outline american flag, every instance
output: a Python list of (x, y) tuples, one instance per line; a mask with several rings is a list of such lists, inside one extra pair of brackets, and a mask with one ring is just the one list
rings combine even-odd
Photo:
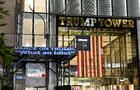
[(77, 59), (77, 65), (78, 75), (76, 76), (81, 77), (102, 77), (104, 75), (103, 66), (103, 55), (102, 40), (102, 36), (84, 35), (81, 35), (77, 36), (77, 46), (78, 50)]
[(73, 90), (80, 90), (80, 86), (73, 86)]

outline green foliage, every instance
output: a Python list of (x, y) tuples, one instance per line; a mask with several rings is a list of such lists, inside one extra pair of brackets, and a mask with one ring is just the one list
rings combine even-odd
[[(10, 69), (13, 61), (14, 60), (18, 59), (14, 56), (14, 49), (11, 49), (5, 45), (4, 41), (6, 40), (2, 34), (0, 32), (0, 57), (2, 57), (3, 63), (2, 62), (4, 69), (5, 67), (9, 69)], [(1, 5), (5, 3), (4, 1), (0, 1), (0, 19), (3, 19), (4, 17), (9, 15), (8, 11), (6, 10), (4, 10), (4, 9)], [(6, 76), (2, 75), (0, 75), (0, 77), (1, 89), (4, 85), (4, 82), (6, 82), (5, 78), (8, 78)], [(0, 26), (4, 26), (8, 24), (6, 23), (0, 23)], [(7, 70), (6, 72), (8, 72)]]
[(0, 24), (0, 26), (4, 26), (8, 24), (7, 23), (4, 23)]
[(4, 85), (4, 79), (1, 75), (0, 78), (1, 85), (3, 88)]
[(14, 55), (14, 49), (11, 49), (7, 47), (4, 43), (4, 40), (7, 40), (3, 37), (5, 36), (0, 35), (0, 55), (4, 61), (4, 66), (9, 67), (10, 69), (11, 64), (13, 61), (13, 60), (17, 59)]
[(6, 2), (4, 1), (0, 1), (0, 4), (4, 4)]
[[(0, 34), (0, 56), (2, 57), (3, 61), (3, 67), (6, 67), (10, 69), (13, 61), (17, 59), (14, 55), (14, 49), (11, 49), (6, 46), (4, 42), (6, 40), (3, 35)], [(5, 79), (3, 78), (5, 78), (2, 74), (0, 77), (1, 86), (3, 87), (4, 85)]]
[[(3, 19), (5, 15), (9, 15), (8, 11), (6, 9), (5, 11), (3, 7), (1, 7), (1, 5), (5, 3), (4, 1), (0, 1), (0, 15), (0, 19)], [(0, 26), (4, 26), (8, 24), (6, 23), (0, 23)]]

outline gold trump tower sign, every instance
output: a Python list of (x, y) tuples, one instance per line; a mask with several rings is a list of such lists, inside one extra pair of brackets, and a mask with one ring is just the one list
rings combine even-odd
[(57, 16), (56, 21), (58, 27), (90, 27), (95, 28), (93, 27), (98, 28), (114, 28), (118, 29), (116, 28), (121, 29), (135, 29), (136, 27), (136, 21), (135, 19), (125, 18), (120, 18), (104, 17), (92, 17), (76, 16)]

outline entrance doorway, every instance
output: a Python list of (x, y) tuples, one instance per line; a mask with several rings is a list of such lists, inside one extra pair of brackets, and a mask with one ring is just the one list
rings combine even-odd
[(24, 90), (46, 90), (46, 87), (26, 87), (26, 89)]
[[(92, 29), (89, 36), (83, 35), (79, 40), (79, 36), (77, 42), (78, 47), (79, 49), (80, 45), (90, 46), (90, 49), (86, 51), (86, 49), (80, 50), (78, 51), (79, 55), (71, 61), (72, 74), (71, 81), (71, 85), (73, 86), (74, 90), (76, 90), (76, 88), (80, 88), (77, 90), (87, 90), (92, 88), (96, 88), (92, 90), (106, 90), (104, 89), (111, 90), (137, 90), (138, 84), (138, 77), (136, 77), (138, 74), (138, 70), (137, 47), (137, 43), (136, 45), (137, 38), (136, 31), (126, 30), (117, 30), (111, 29), (113, 30), (105, 29)], [(87, 38), (89, 38), (90, 42), (86, 42), (86, 38), (88, 40)], [(80, 42), (79, 43), (80, 40), (84, 40)], [(73, 68), (76, 66), (78, 68)], [(82, 46), (85, 48), (88, 48), (86, 47)]]
[[(132, 27), (124, 27), (124, 23), (119, 23), (119, 26), (116, 26), (116, 24), (112, 24), (110, 20), (115, 20), (117, 21), (122, 19), (118, 19), (94, 18), (94, 17), (91, 19), (96, 19), (93, 26), (92, 27), (89, 25), (93, 25), (91, 22), (92, 20), (88, 22), (85, 21), (89, 19), (88, 17), (80, 17), (62, 16), (58, 17), (58, 21), (59, 21), (57, 29), (58, 31), (58, 40), (65, 40), (63, 41), (65, 42), (60, 42), (58, 41), (58, 46), (61, 47), (66, 47), (70, 45), (72, 46), (70, 47), (77, 47), (78, 53), (77, 51), (77, 56), (70, 61), (70, 71), (71, 69), (70, 76), (70, 85), (72, 85), (73, 89), (76, 90), (86, 90), (90, 89), (97, 90), (114, 90), (138, 90), (139, 85), (138, 70), (138, 57), (137, 36), (137, 32), (135, 24), (135, 20), (130, 20), (132, 21), (131, 26), (134, 26)], [(82, 18), (83, 22), (79, 23), (71, 20), (82, 20), (78, 18)], [(65, 77), (62, 83), (63, 85), (67, 84)], [(100, 21), (106, 19), (106, 23), (100, 22)], [(106, 26), (102, 25), (104, 24), (108, 25)], [(69, 41), (72, 40), (73, 42)]]
[(23, 64), (23, 67), (19, 69), (18, 70), (15, 74), (14, 77), (15, 77), (14, 84), (14, 90), (46, 90), (46, 76), (47, 78), (46, 69), (46, 65), (41, 63), (28, 63), (24, 66)]

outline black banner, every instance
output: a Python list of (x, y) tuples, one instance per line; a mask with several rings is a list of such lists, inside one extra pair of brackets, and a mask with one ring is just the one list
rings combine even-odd
[(57, 27), (78, 27), (93, 28), (108, 28), (123, 29), (135, 29), (136, 27), (136, 19), (128, 18), (121, 18), (105, 17), (93, 17), (77, 16), (57, 16), (56, 19)]

